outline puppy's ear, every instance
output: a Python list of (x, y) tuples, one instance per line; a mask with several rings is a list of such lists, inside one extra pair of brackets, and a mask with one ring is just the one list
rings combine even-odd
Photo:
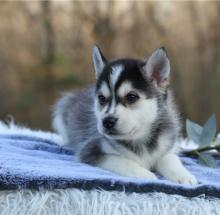
[(100, 49), (97, 45), (94, 45), (93, 47), (93, 51), (92, 56), (94, 67), (96, 75), (96, 79), (98, 79), (98, 78), (102, 72), (104, 67), (107, 62), (107, 61), (102, 53)]
[(161, 47), (163, 48), (156, 49), (146, 61), (146, 63), (143, 68), (144, 75), (149, 79), (155, 82), (158, 87), (162, 89), (167, 87), (169, 85), (170, 67), (170, 62), (167, 56), (165, 48)]

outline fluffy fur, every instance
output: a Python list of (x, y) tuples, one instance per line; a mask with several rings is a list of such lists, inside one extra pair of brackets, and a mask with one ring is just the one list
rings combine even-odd
[(144, 60), (128, 59), (120, 59), (111, 61), (107, 61), (97, 46), (93, 47), (93, 59), (97, 82), (95, 86), (75, 92), (68, 93), (61, 98), (54, 107), (53, 127), (65, 138), (66, 146), (73, 149), (80, 161), (112, 171), (125, 176), (134, 177), (139, 177), (149, 179), (156, 179), (155, 174), (151, 171), (156, 171), (167, 178), (178, 183), (190, 184), (192, 185), (197, 184), (196, 178), (187, 171), (176, 154), (177, 145), (176, 144), (180, 134), (180, 125), (176, 108), (174, 104), (172, 94), (169, 88), (170, 63), (164, 48), (156, 49), (149, 58)]

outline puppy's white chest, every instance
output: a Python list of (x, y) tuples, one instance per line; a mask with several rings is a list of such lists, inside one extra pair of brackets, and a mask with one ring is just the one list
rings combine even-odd
[(145, 168), (149, 169), (154, 168), (154, 167), (157, 162), (161, 157), (162, 156), (164, 156), (167, 152), (172, 150), (173, 149), (168, 149), (171, 142), (170, 133), (165, 133), (161, 135), (160, 135), (157, 141), (157, 147), (152, 152), (147, 150), (148, 149), (144, 148), (143, 153), (140, 157), (140, 161)]
[(144, 149), (142, 154), (141, 154), (139, 158), (142, 166), (147, 169), (152, 169), (155, 164), (155, 162), (156, 162), (158, 158), (157, 153), (153, 152), (155, 153), (150, 153), (146, 150), (148, 149)]

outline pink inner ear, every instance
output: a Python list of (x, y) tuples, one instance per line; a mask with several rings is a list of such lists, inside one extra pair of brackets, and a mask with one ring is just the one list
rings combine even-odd
[(158, 71), (154, 71), (153, 76), (152, 74), (154, 81), (155, 79), (158, 85), (162, 82), (162, 78), (160, 72), (161, 71), (156, 70)]

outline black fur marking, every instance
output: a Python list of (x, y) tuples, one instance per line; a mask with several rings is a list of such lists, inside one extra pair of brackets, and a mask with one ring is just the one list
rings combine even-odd
[(148, 98), (152, 98), (155, 93), (154, 89), (152, 85), (151, 81), (144, 78), (141, 70), (139, 65), (144, 62), (141, 61), (128, 59), (122, 59), (121, 62), (124, 66), (125, 67), (124, 71), (119, 78), (117, 83), (116, 84), (116, 90), (120, 87), (123, 82), (127, 80), (128, 81), (133, 85), (133, 87), (144, 93)]
[(79, 155), (80, 161), (81, 161), (88, 164), (95, 165), (100, 162), (103, 158), (105, 154), (103, 152), (101, 148), (100, 141), (99, 139), (94, 139), (86, 144), (83, 149), (82, 148)]
[(152, 134), (149, 138), (146, 143), (146, 148), (147, 146), (148, 151), (152, 152), (153, 151), (157, 148), (158, 144), (158, 138), (160, 135), (163, 129), (162, 123), (159, 123), (159, 124), (155, 126), (154, 124), (153, 127), (151, 128), (153, 128), (151, 132)]
[(113, 98), (111, 98), (113, 97), (109, 98), (109, 101), (107, 111), (106, 109), (105, 113), (108, 113), (111, 108), (113, 104)]
[(167, 90), (166, 90), (163, 95), (163, 99), (166, 100), (167, 100), (168, 94)]
[(117, 82), (115, 86), (115, 92), (119, 88), (122, 83), (127, 80), (131, 82), (134, 88), (138, 89), (142, 92), (149, 98), (153, 97), (156, 93), (152, 83), (151, 80), (146, 80), (148, 79), (144, 78), (143, 73), (141, 70), (141, 66), (143, 66), (144, 62), (139, 60), (129, 59), (120, 59), (108, 63), (105, 67), (99, 78), (97, 82), (96, 89), (97, 91), (101, 86), (102, 81), (105, 81), (110, 89), (111, 89), (111, 87), (109, 81), (111, 72), (114, 65), (120, 64), (124, 66), (124, 69), (120, 75)]
[(124, 99), (119, 97), (120, 96), (116, 96), (116, 104), (120, 103), (125, 107), (127, 107), (127, 104)]
[[(152, 126), (151, 132), (150, 132), (151, 134), (147, 141), (146, 140), (146, 144), (145, 144), (149, 152), (151, 152), (155, 150), (158, 146), (158, 139), (161, 134), (167, 132), (165, 131), (170, 132), (170, 129), (171, 131), (173, 126), (172, 124), (168, 118), (165, 119), (164, 116), (162, 119), (158, 118)], [(171, 140), (170, 144), (174, 144), (174, 139), (173, 141)], [(174, 136), (173, 138), (175, 138)]]
[(141, 155), (143, 151), (141, 146), (139, 145), (135, 145), (128, 141), (125, 141), (121, 140), (117, 142), (129, 150), (133, 152), (138, 155)]
[(109, 81), (109, 73), (110, 71), (105, 69), (107, 67), (105, 67), (102, 73), (100, 75), (98, 81), (97, 79), (96, 88), (96, 92), (99, 90), (103, 81), (107, 84), (107, 88), (108, 87), (110, 92), (111, 92), (110, 88), (111, 89)]

